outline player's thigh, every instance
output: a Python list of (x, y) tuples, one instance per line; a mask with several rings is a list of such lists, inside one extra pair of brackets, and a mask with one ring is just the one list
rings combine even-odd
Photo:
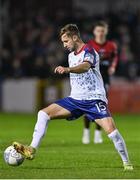
[(107, 117), (100, 119), (96, 119), (95, 122), (103, 128), (107, 134), (111, 133), (112, 132), (116, 129), (114, 121), (112, 117)]
[(52, 104), (47, 107), (43, 109), (42, 110), (48, 114), (51, 120), (52, 119), (57, 119), (66, 118), (70, 116), (71, 116), (71, 112), (66, 109), (62, 107), (57, 104), (54, 103)]

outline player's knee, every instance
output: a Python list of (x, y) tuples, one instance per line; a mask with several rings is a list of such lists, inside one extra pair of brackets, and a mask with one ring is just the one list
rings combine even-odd
[(41, 116), (42, 112), (46, 114), (49, 118), (50, 120), (51, 118), (51, 113), (49, 113), (49, 110), (47, 113), (46, 109), (42, 109), (38, 111), (38, 116)]
[(108, 126), (106, 130), (107, 134), (109, 134), (113, 132), (116, 128), (113, 126)]

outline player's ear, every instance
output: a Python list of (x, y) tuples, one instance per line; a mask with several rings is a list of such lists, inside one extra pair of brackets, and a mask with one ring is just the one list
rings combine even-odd
[(77, 41), (78, 37), (77, 35), (73, 35), (73, 41)]

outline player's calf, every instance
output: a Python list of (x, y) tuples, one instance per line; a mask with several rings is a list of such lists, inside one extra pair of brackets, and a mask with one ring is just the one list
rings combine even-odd
[(107, 117), (109, 118), (99, 119), (101, 120), (96, 120), (97, 123), (105, 130), (108, 135), (109, 138), (113, 141), (114, 145), (120, 156), (122, 160), (124, 167), (125, 170), (133, 170), (133, 167), (130, 162), (129, 158), (128, 153), (125, 142), (123, 138), (119, 132), (116, 128), (113, 120), (111, 117)]
[(37, 147), (38, 148), (41, 141), (43, 137), (44, 136), (48, 126), (48, 122), (49, 122), (51, 118), (64, 117), (62, 116), (66, 117), (70, 115), (70, 112), (56, 104), (53, 104), (48, 107), (44, 109), (39, 111), (38, 113), (37, 120), (34, 130), (32, 142), (31, 142), (30, 146), (28, 146), (21, 144), (17, 142), (14, 142), (13, 145), (17, 151), (23, 155), (26, 159), (30, 159), (30, 160), (34, 158)]

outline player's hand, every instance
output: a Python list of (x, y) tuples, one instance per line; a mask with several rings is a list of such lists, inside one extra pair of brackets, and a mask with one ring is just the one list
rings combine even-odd
[(111, 75), (113, 75), (114, 74), (116, 69), (114, 67), (110, 67), (108, 70), (108, 74)]
[(66, 73), (69, 73), (70, 71), (70, 69), (66, 67), (59, 66), (55, 68), (54, 73), (62, 74)]

